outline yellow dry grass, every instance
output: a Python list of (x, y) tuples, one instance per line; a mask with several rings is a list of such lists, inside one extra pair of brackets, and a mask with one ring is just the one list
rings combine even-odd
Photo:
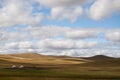
[(38, 54), (34, 53), (24, 53), (20, 54), (6, 54), (0, 55), (0, 59), (9, 61), (14, 62), (28, 63), (37, 64), (54, 64), (52, 65), (57, 64), (78, 64), (88, 62), (88, 60), (78, 58), (68, 57), (62, 57), (48, 56)]

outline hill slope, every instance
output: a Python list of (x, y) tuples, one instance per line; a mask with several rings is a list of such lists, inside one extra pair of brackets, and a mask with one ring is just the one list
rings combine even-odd
[(66, 57), (68, 56), (64, 57), (52, 56), (48, 56), (42, 55), (35, 53), (24, 53), (20, 54), (1, 54), (0, 57), (1, 63), (3, 60), (4, 65), (5, 63), (4, 64), (5, 61), (11, 64), (16, 64), (14, 63), (23, 64), (40, 65), (63, 65), (66, 64), (64, 65), (71, 64), (79, 64), (88, 62), (89, 60), (86, 61), (86, 59), (75, 58), (71, 57)]
[(67, 66), (72, 65), (76, 65), (77, 67), (81, 67), (79, 66), (84, 67), (82, 66), (87, 67), (98, 67), (113, 66), (120, 66), (120, 58), (114, 58), (101, 55), (93, 56), (94, 57), (81, 58), (77, 57), (76, 59), (76, 57), (60, 56), (50, 56), (42, 55), (35, 53), (23, 53), (21, 54), (1, 54), (0, 57), (0, 63), (1, 61), (0, 65), (6, 65), (10, 66), (8, 65), (19, 64), (29, 65), (44, 66), (52, 66), (69, 65)]
[(97, 56), (88, 57), (83, 59), (91, 60), (93, 62), (86, 63), (82, 65), (89, 66), (93, 66), (97, 67), (98, 66), (102, 67), (111, 66), (111, 67), (115, 66), (117, 66), (115, 67), (120, 66), (120, 58), (115, 58), (107, 56), (101, 55), (95, 55)]

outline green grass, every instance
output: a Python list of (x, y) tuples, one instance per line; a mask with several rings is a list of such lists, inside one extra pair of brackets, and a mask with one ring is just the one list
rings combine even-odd
[(72, 70), (42, 70), (36, 69), (38, 70), (34, 69), (5, 69), (1, 68), (0, 71), (0, 80), (18, 80), (22, 79), (23, 80), (28, 80), (26, 79), (31, 80), (42, 80), (40, 79), (49, 80), (73, 80), (88, 79), (120, 79), (120, 72), (118, 71), (89, 71), (85, 70), (87, 71), (81, 70), (76, 71)]

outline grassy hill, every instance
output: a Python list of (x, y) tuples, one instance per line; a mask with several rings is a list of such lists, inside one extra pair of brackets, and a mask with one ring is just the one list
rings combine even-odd
[(84, 58), (85, 59), (93, 61), (85, 64), (84, 65), (90, 66), (103, 67), (108, 67), (112, 66), (110, 67), (116, 66), (117, 67), (118, 66), (119, 68), (120, 64), (120, 58), (115, 58), (102, 55), (97, 55), (95, 56)]
[(29, 64), (33, 64), (34, 66), (34, 64), (43, 65), (59, 65), (62, 64), (60, 65), (64, 64), (66, 65), (67, 64), (76, 64), (85, 63), (86, 62), (85, 59), (82, 59), (70, 57), (64, 57), (52, 56), (48, 56), (42, 55), (35, 53), (23, 53), (21, 54), (8, 54), (0, 55), (0, 60), (2, 60), (13, 63), (21, 63), (25, 64), (25, 63)]
[[(114, 58), (101, 55), (99, 55), (91, 57), (81, 58), (77, 57), (59, 56), (50, 56), (42, 55), (35, 53), (24, 53), (20, 54), (1, 54), (0, 57), (0, 80), (37, 80), (75, 80), (96, 79), (110, 79), (120, 79), (120, 58)], [(24, 68), (20, 69), (12, 69), (11, 67), (12, 65), (21, 66), (19, 65), (24, 65)]]

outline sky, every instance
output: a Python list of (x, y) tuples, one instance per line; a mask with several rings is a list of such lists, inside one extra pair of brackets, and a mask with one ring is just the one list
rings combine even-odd
[(63, 55), (77, 57), (87, 57), (97, 55), (105, 55), (113, 57), (120, 57), (120, 0), (0, 0), (0, 54), (21, 53), (31, 52), (46, 55), (55, 55), (59, 56)]

